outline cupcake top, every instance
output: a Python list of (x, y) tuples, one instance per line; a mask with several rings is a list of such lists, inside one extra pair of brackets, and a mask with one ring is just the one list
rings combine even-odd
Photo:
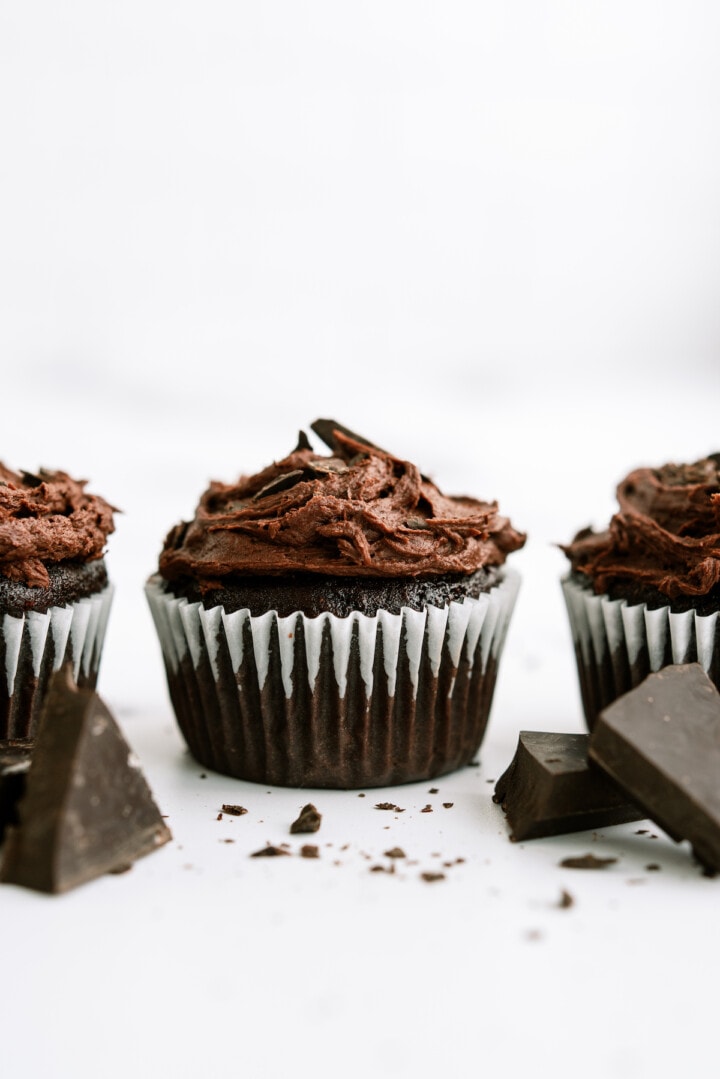
[(232, 578), (300, 573), (344, 577), (390, 578), (473, 573), (481, 568), (501, 566), (509, 553), (523, 546), (526, 538), (497, 513), (497, 505), (467, 497), (447, 497), (414, 465), (396, 457), (331, 420), (317, 420), (311, 427), (331, 449), (330, 456), (315, 453), (303, 431), (293, 452), (253, 476), (243, 476), (234, 484), (212, 482), (201, 498), (194, 520), (176, 525), (167, 536), (158, 566), (163, 577), (170, 581), (193, 579), (203, 588), (215, 588)]
[(50, 584), (50, 570), (62, 563), (86, 563), (102, 558), (107, 537), (114, 529), (113, 508), (100, 497), (84, 492), (86, 481), (76, 481), (62, 471), (40, 470), (37, 475), (27, 472), (17, 473), (0, 464), (0, 576), (29, 587), (47, 588)]
[(590, 528), (580, 531), (569, 545), (563, 547), (574, 570), (587, 576), (598, 593), (649, 588), (671, 599), (706, 596), (720, 583), (720, 454), (713, 454), (692, 464), (666, 464), (659, 468), (638, 468), (621, 481), (617, 489), (619, 512), (614, 515), (606, 531), (595, 533)]

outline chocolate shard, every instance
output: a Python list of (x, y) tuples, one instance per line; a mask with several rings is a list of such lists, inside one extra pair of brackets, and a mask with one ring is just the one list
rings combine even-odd
[(321, 824), (322, 816), (313, 804), (307, 803), (302, 809), (298, 817), (290, 826), (290, 834), (307, 834), (317, 832)]
[(515, 756), (509, 767), (497, 782), (493, 798), (505, 811), (513, 840), (518, 841), (603, 827), (643, 819), (645, 814), (628, 800), (620, 790), (598, 769), (588, 763), (589, 735), (525, 731), (520, 733)]
[(310, 425), (313, 430), (331, 450), (333, 454), (344, 459), (348, 458), (348, 452), (337, 439), (334, 435), (336, 431), (358, 443), (383, 453), (387, 452), (369, 440), (331, 419), (317, 419)]
[(305, 431), (300, 429), (298, 433), (298, 439), (297, 444), (292, 452), (296, 452), (304, 450), (312, 450), (312, 446)]
[(720, 871), (720, 694), (699, 663), (665, 666), (602, 711), (590, 741), (589, 755), (640, 807), (676, 841), (689, 840), (698, 861), (712, 874)]
[(30, 764), (32, 741), (0, 741), (0, 842), (8, 825), (17, 824), (17, 805), (25, 790), (26, 775)]
[(67, 671), (59, 671), (52, 679), (40, 723), (26, 782), (26, 791), (18, 807), (19, 824), (8, 829), (0, 880), (49, 893), (61, 893), (106, 873), (115, 871), (152, 852), (172, 838), (133, 755), (108, 709), (94, 691), (77, 688)]
[(270, 495), (278, 493), (291, 488), (305, 478), (305, 472), (301, 469), (297, 469), (280, 475), (262, 488), (253, 495), (251, 501), (255, 501)]

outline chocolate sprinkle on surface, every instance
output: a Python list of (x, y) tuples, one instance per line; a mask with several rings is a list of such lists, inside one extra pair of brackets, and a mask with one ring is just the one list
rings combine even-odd
[(406, 858), (405, 852), (399, 847), (394, 847), (384, 852), (386, 857), (395, 859), (400, 858)]
[[(223, 804), (222, 811), (232, 816), (239, 816), (247, 814), (248, 810), (244, 807), (240, 805), (230, 804)], [(221, 819), (219, 815), (218, 819)]]
[(598, 869), (602, 869), (612, 864), (616, 863), (618, 859), (614, 857), (604, 858), (599, 858), (592, 854), (570, 857), (564, 859), (559, 863), (560, 867), (578, 869), (588, 869), (593, 870)]
[(290, 826), (290, 834), (307, 834), (317, 832), (320, 828), (322, 817), (314, 805), (308, 802), (302, 809), (298, 817)]
[(290, 852), (284, 849), (268, 844), (266, 847), (251, 854), (250, 857), (256, 858), (257, 857), (272, 857), (285, 855), (289, 855)]

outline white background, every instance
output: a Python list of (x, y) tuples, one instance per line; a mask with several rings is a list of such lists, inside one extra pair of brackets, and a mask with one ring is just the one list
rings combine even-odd
[[(634, 464), (693, 459), (718, 448), (720, 229), (720, 9), (712, 2), (509, 0), (497, 3), (105, 2), (6, 0), (0, 6), (0, 456), (10, 466), (67, 468), (123, 509), (108, 559), (117, 590), (99, 685), (140, 756), (175, 838), (123, 877), (107, 878), (58, 900), (3, 888), (0, 1008), (4, 1074), (11, 1076), (420, 1076), (481, 1074), (623, 1076), (707, 1074), (717, 1006), (702, 972), (718, 969), (718, 883), (701, 878), (683, 847), (635, 835), (638, 827), (512, 846), (488, 782), (509, 762), (520, 728), (581, 730), (579, 699), (558, 580), (565, 560), (552, 545), (612, 513), (614, 484)], [(268, 840), (280, 843), (306, 795), (199, 776), (175, 732), (142, 585), (170, 525), (189, 513), (210, 476), (228, 480), (290, 450), (298, 428), (321, 415), (333, 416), (429, 471), (446, 490), (494, 498), (531, 539), (514, 561), (524, 578), (480, 767), (439, 781), (378, 794), (313, 793), (323, 816), (321, 861), (247, 858)], [(560, 857), (589, 850), (620, 859), (602, 874), (559, 870)], [(398, 843), (417, 862), (390, 876), (367, 869)], [(456, 856), (467, 859), (430, 886), (417, 873)], [(216, 822), (219, 803), (247, 804), (246, 817)], [(406, 807), (397, 820), (372, 808), (381, 797)], [(555, 907), (562, 887), (577, 899), (569, 911)]]

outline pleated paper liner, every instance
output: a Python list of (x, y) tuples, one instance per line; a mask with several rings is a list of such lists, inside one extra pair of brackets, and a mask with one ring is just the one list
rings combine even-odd
[(623, 599), (612, 600), (606, 595), (598, 595), (567, 576), (562, 582), (574, 643), (583, 707), (588, 728), (593, 729), (600, 711), (620, 696), (636, 686), (650, 674), (669, 664), (699, 662), (720, 689), (720, 631), (717, 612), (703, 617), (692, 610), (676, 613), (667, 606), (650, 610), (645, 604), (629, 604)]
[(51, 674), (67, 662), (71, 663), (75, 679), (80, 686), (95, 688), (113, 589), (112, 585), (107, 585), (102, 591), (65, 606), (50, 607), (46, 613), (27, 612), (19, 618), (6, 614), (0, 618), (0, 740), (28, 740), (34, 737), (45, 693)]
[(285, 786), (351, 788), (378, 786), (431, 778), (467, 764), (477, 752), (486, 727), (501, 652), (520, 580), (511, 570), (498, 585), (480, 597), (417, 611), (404, 607), (399, 615), (381, 611), (371, 618), (357, 612), (344, 619), (328, 613), (310, 619), (300, 612), (280, 618), (274, 610), (253, 618), (247, 609), (231, 612), (174, 597), (160, 577), (152, 577), (146, 587), (164, 658), (171, 697), (180, 728), (194, 757), (205, 766), (242, 779)]

